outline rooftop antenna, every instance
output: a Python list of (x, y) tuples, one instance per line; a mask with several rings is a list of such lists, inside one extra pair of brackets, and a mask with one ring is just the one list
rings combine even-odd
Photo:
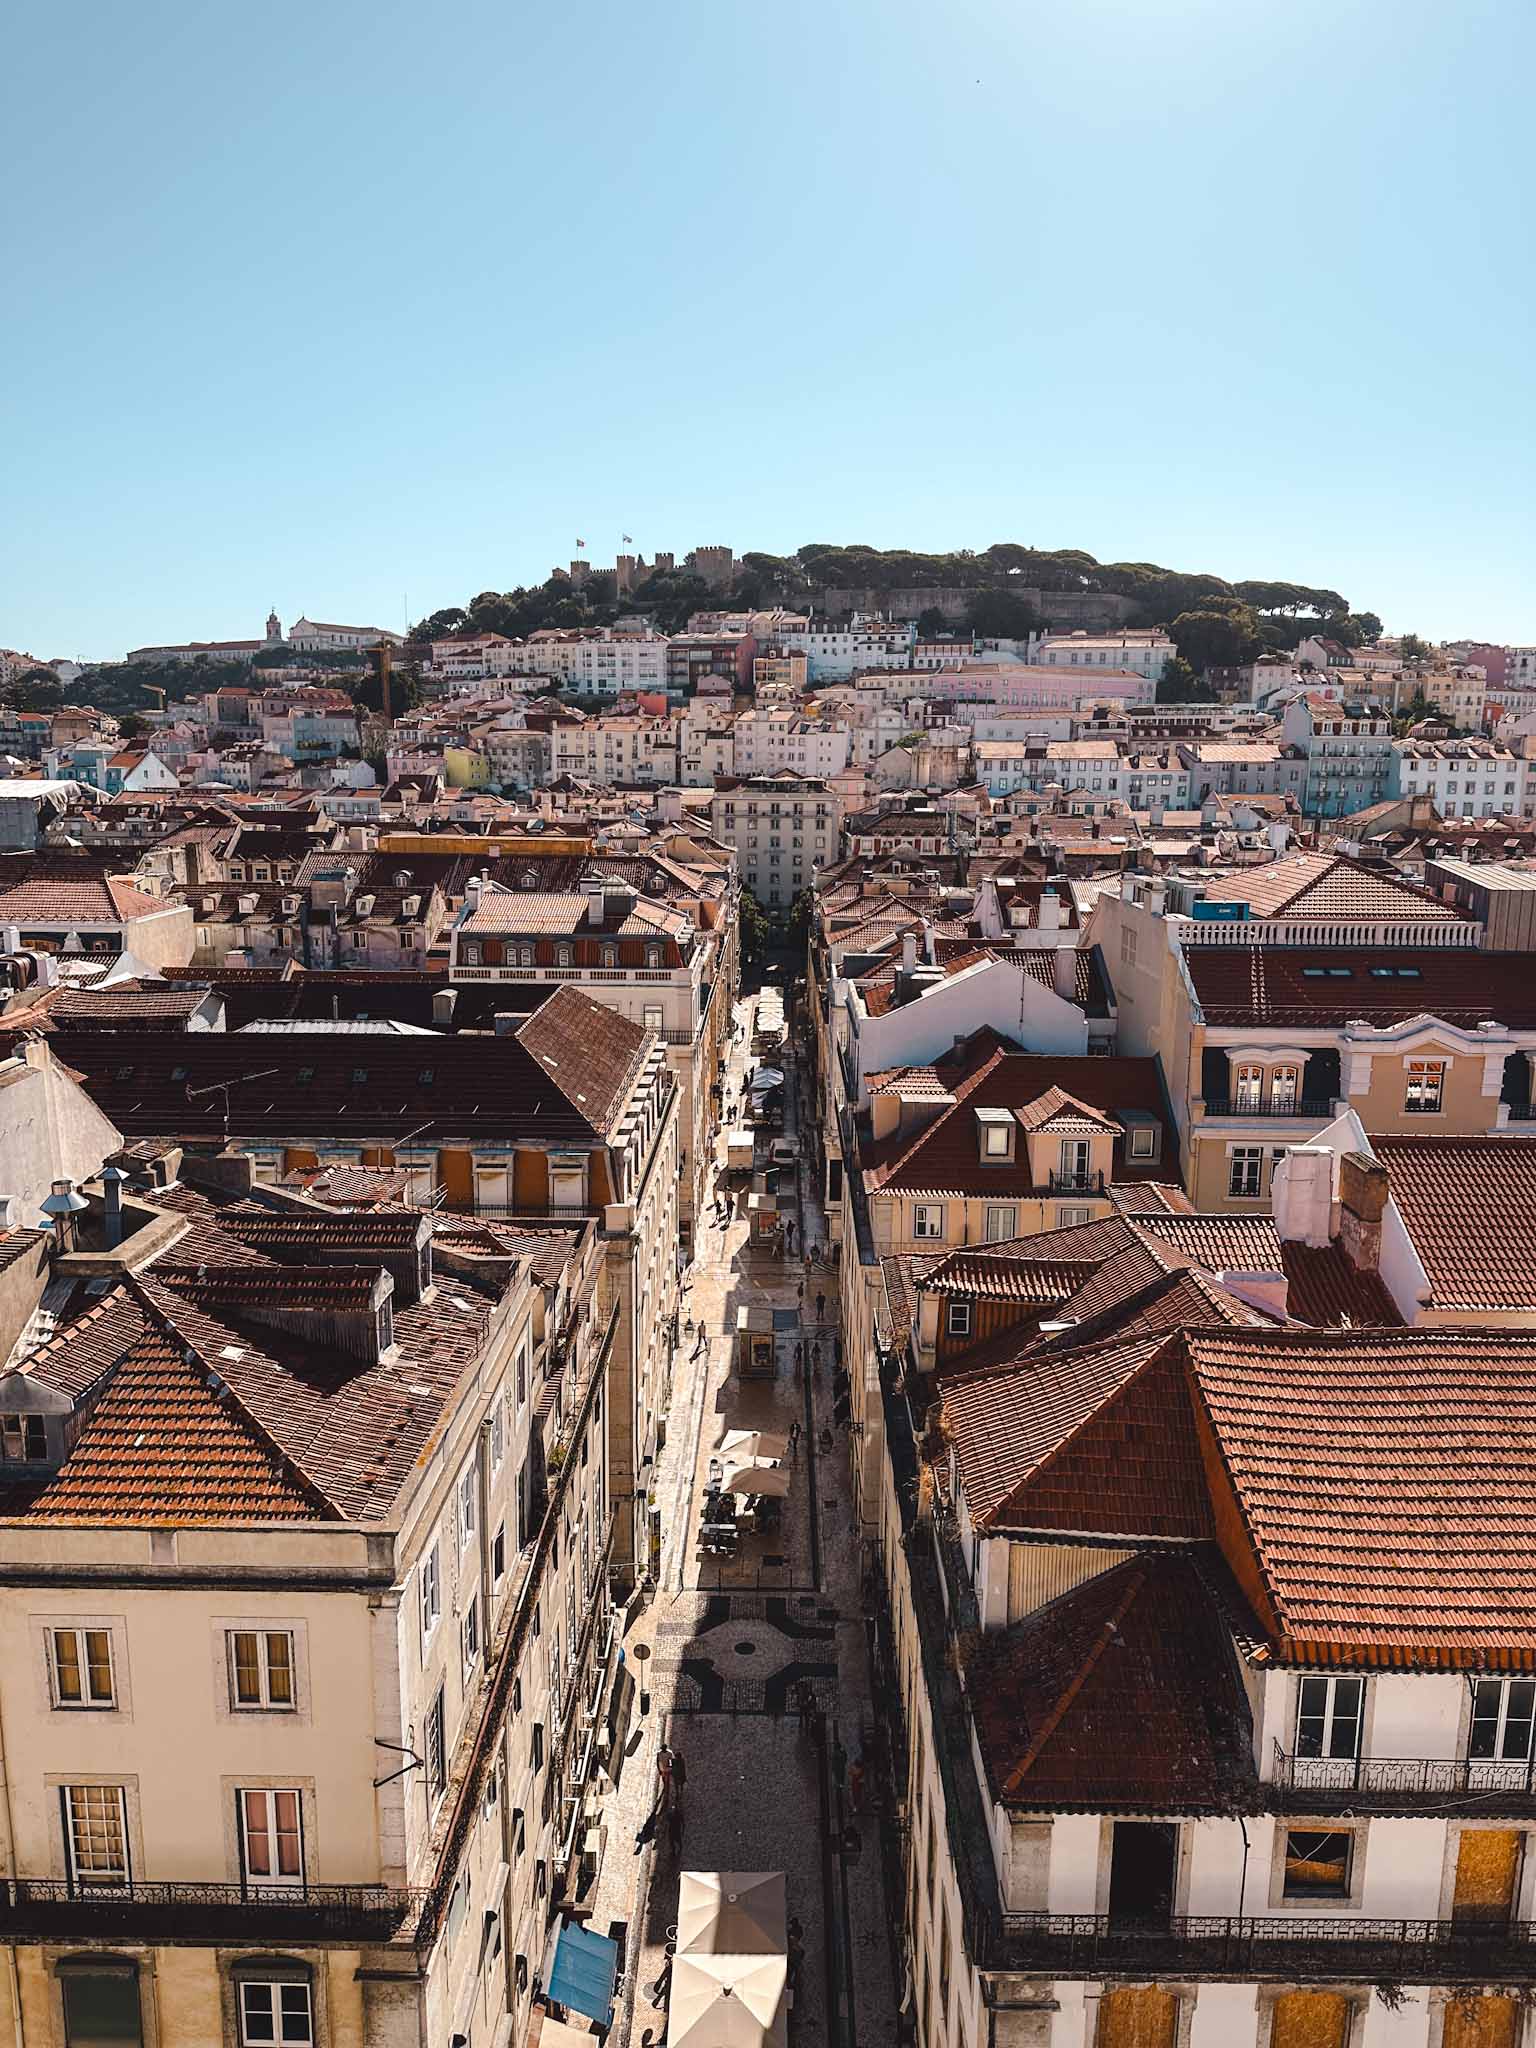
[(223, 1100), (224, 1148), (228, 1149), (230, 1138), (230, 1107), (229, 1092), (233, 1087), (278, 1074), (280, 1070), (274, 1068), (255, 1072), (195, 1088), (188, 1086), (185, 1091), (188, 1100), (192, 1101), (216, 1092), (221, 1093)]

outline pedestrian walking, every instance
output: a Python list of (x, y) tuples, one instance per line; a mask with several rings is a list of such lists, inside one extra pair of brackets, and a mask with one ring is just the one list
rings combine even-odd
[(819, 1441), (819, 1449), (823, 1455), (830, 1454), (834, 1447), (833, 1433), (829, 1427), (823, 1426), (820, 1432)]
[(861, 1811), (865, 1776), (865, 1765), (862, 1756), (857, 1756), (850, 1767), (848, 1775), (848, 1788), (851, 1807), (853, 1812), (857, 1813)]
[(794, 1352), (795, 1375), (797, 1383), (803, 1383), (805, 1362), (805, 1348), (804, 1339), (796, 1341)]
[(805, 1283), (802, 1278), (797, 1285), (797, 1307), (803, 1316), (805, 1294)]
[[(798, 1454), (798, 1447), (802, 1431), (801, 1423), (797, 1419), (791, 1423), (788, 1433), (788, 1446), (792, 1462), (797, 1462)], [(797, 1351), (801, 1352), (803, 1358), (803, 1345), (797, 1345)]]
[(667, 1817), (667, 1838), (669, 1851), (674, 1859), (680, 1861), (683, 1841), (683, 1814), (680, 1802), (675, 1802)]
[(817, 1340), (812, 1343), (811, 1351), (812, 1373), (813, 1381), (819, 1382), (821, 1376), (822, 1354), (820, 1342)]
[(792, 1219), (786, 1219), (785, 1227), (787, 1251), (788, 1255), (793, 1256), (794, 1252), (795, 1225)]
[(664, 1743), (658, 1749), (656, 1760), (656, 1767), (659, 1789), (659, 1802), (664, 1805), (670, 1801), (674, 1763), (674, 1754), (668, 1745)]
[(825, 1320), (826, 1297), (824, 1291), (818, 1291), (816, 1298), (816, 1320), (818, 1324)]

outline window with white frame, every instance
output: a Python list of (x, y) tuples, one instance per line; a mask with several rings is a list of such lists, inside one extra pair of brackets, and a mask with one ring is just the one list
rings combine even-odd
[(1434, 1059), (1411, 1059), (1406, 1062), (1405, 1113), (1424, 1114), (1440, 1113), (1443, 1105), (1443, 1092), (1447, 1061)]
[(0, 1458), (7, 1462), (41, 1462), (47, 1459), (46, 1430), (42, 1414), (7, 1412), (0, 1415)]
[(264, 1965), (256, 1975), (241, 1974), (236, 1985), (240, 2048), (313, 2048), (315, 2036), (311, 1985), (307, 1974), (297, 1968), (290, 1974), (276, 1965)]
[(972, 1304), (967, 1300), (952, 1300), (947, 1303), (947, 1334), (951, 1336), (968, 1336), (971, 1331)]
[(292, 1711), (296, 1705), (294, 1675), (294, 1637), (289, 1630), (231, 1630), (226, 1633), (231, 1708), (240, 1711)]
[(116, 1706), (110, 1629), (63, 1627), (49, 1630), (50, 1675), (53, 1705), (61, 1709), (109, 1709)]
[(439, 1688), (426, 1717), (423, 1762), (429, 1806), (435, 1803), (445, 1789), (446, 1779), (445, 1708), (443, 1689)]
[(490, 1462), (492, 1473), (499, 1469), (505, 1453), (505, 1397), (498, 1396), (490, 1411), (489, 1448)]
[(985, 1242), (1000, 1242), (1011, 1238), (1016, 1234), (1017, 1210), (1015, 1205), (987, 1205), (984, 1209), (983, 1221), (984, 1225), (983, 1234)]
[(126, 1885), (130, 1880), (126, 1793), (122, 1785), (67, 1785), (60, 1789), (68, 1873), (73, 1884), (82, 1887)]
[(1467, 1751), (1470, 1759), (1528, 1762), (1533, 1754), (1533, 1724), (1536, 1720), (1536, 1680), (1493, 1678), (1476, 1680), (1472, 1692), (1472, 1710)]
[(421, 1632), (423, 1648), (429, 1641), (441, 1613), (441, 1587), (439, 1546), (435, 1540), (422, 1560), (419, 1570), (419, 1585)]
[(1255, 1111), (1262, 1107), (1265, 1076), (1265, 1070), (1261, 1064), (1243, 1063), (1235, 1067), (1233, 1075), (1234, 1105), (1237, 1110), (1247, 1112)]
[(458, 1549), (461, 1556), (474, 1540), (477, 1527), (477, 1469), (475, 1461), (471, 1459), (460, 1474), (457, 1486), (457, 1505), (456, 1524)]
[(480, 1620), (478, 1595), (472, 1595), (465, 1610), (461, 1623), (461, 1647), (463, 1672), (467, 1682), (472, 1677), (480, 1654)]
[(1262, 1192), (1263, 1148), (1256, 1147), (1233, 1147), (1229, 1154), (1229, 1198), (1256, 1199)]
[(1285, 1838), (1282, 1895), (1285, 1900), (1308, 1899), (1345, 1900), (1349, 1898), (1355, 1847), (1354, 1831), (1347, 1829), (1313, 1829), (1288, 1829)]
[(942, 1238), (944, 1230), (944, 1210), (942, 1205), (915, 1205), (913, 1212), (913, 1236), (919, 1239), (937, 1240)]
[(301, 1887), (305, 1878), (301, 1794), (297, 1788), (238, 1788), (236, 1798), (242, 1872), (249, 1882), (264, 1886)]
[(1130, 1158), (1143, 1161), (1156, 1159), (1158, 1155), (1158, 1132), (1156, 1126), (1149, 1123), (1133, 1123), (1128, 1126), (1128, 1150)]
[(1359, 1677), (1303, 1677), (1298, 1682), (1295, 1752), (1299, 1758), (1356, 1760), (1360, 1754), (1363, 1711), (1364, 1683)]

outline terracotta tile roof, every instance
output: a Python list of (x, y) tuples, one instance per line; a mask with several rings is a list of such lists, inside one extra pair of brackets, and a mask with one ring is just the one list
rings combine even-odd
[(185, 1217), (189, 1229), (168, 1248), (164, 1256), (180, 1265), (212, 1264), (259, 1269), (273, 1268), (276, 1263), (255, 1246), (248, 1244), (224, 1225), (232, 1203), (215, 1199), (203, 1191), (180, 1182), (168, 1187), (145, 1190), (142, 1198), (154, 1208)]
[(1194, 1213), (1194, 1204), (1181, 1186), (1161, 1182), (1134, 1184), (1114, 1183), (1108, 1191), (1118, 1211), (1127, 1215), (1137, 1215), (1155, 1212), (1175, 1215)]
[(1288, 1280), (1287, 1311), (1291, 1318), (1314, 1327), (1401, 1327), (1403, 1319), (1378, 1273), (1358, 1271), (1339, 1242), (1317, 1249), (1287, 1241), (1282, 1248), (1282, 1264)]
[(629, 1095), (647, 1056), (651, 1036), (644, 1027), (597, 1003), (569, 983), (559, 988), (518, 1031), (516, 1041), (576, 1109), (598, 1131), (605, 1133)]
[(124, 987), (114, 984), (105, 988), (78, 990), (67, 987), (60, 990), (50, 1012), (56, 1025), (79, 1028), (114, 1029), (128, 1026), (185, 1028), (188, 1020), (209, 998), (205, 989), (178, 989), (149, 985)]
[(968, 1667), (967, 1695), (973, 1703), (977, 1738), (992, 1794), (1008, 1806), (1066, 1810), (1111, 1807), (1157, 1812), (1228, 1811), (1253, 1779), (1250, 1718), (1232, 1657), (1227, 1617), (1191, 1558), (1150, 1553), (1107, 1570), (1020, 1624), (984, 1635)]
[(1047, 1132), (1094, 1135), (1108, 1133), (1121, 1134), (1122, 1127), (1087, 1103), (1053, 1085), (1016, 1112), (1018, 1120), (1030, 1133)]
[(1536, 1310), (1536, 1139), (1521, 1137), (1408, 1137), (1371, 1137), (1371, 1148), (1388, 1169), (1390, 1191), (1430, 1281), (1430, 1308), (1464, 1311)]
[(127, 877), (109, 875), (105, 869), (85, 861), (22, 857), (23, 865), (0, 859), (0, 922), (23, 925), (121, 922), (164, 911), (168, 906), (138, 889)]
[(1310, 1643), (1342, 1656), (1486, 1658), (1536, 1659), (1536, 1333), (1469, 1329), (1377, 1332), (1190, 1331), (1180, 1344), (1251, 1543), (1272, 1630), (1301, 1657)]
[[(601, 1131), (602, 1096), (629, 1040), (645, 1040), (644, 1031), (565, 987), (549, 998), (540, 1017), (556, 1009), (565, 1027), (540, 1034), (572, 1055), (565, 1075), (592, 1098), (581, 1106), (519, 1037), (370, 1037), (365, 1041), (315, 1031), (266, 1036), (258, 1043), (234, 1033), (57, 1032), (54, 1052), (83, 1076), (88, 1093), (128, 1137), (216, 1140), (224, 1136), (223, 1092), (189, 1098), (188, 1088), (228, 1082), (229, 1131), (234, 1138), (269, 1143), (285, 1136), (393, 1142), (403, 1133), (427, 1125), (429, 1143), (524, 1136), (554, 1144), (591, 1145)], [(596, 1061), (600, 1086), (587, 1087), (576, 1055)]]
[(11, 1361), (13, 1366), (73, 1400), (94, 1386), (143, 1335), (151, 1322), (140, 1300), (127, 1284), (118, 1284), (106, 1292), (30, 1351), (18, 1350)]
[(1021, 1257), (1008, 1253), (1001, 1255), (979, 1248), (963, 1248), (930, 1261), (920, 1283), (923, 1289), (977, 1298), (1050, 1305), (1067, 1300), (1099, 1269), (1096, 1261)]
[[(1109, 1493), (1088, 1503), (1103, 1519), (1086, 1522), (1063, 1519), (1058, 1503), (1042, 1503), (1043, 1520), (1019, 1513), (1015, 1507), (1032, 1477), (1163, 1348), (1160, 1336), (1123, 1344), (1109, 1343), (1060, 1352), (1031, 1350), (1004, 1369), (948, 1380), (942, 1394), (942, 1420), (956, 1451), (967, 1508), (977, 1524), (1094, 1529), (1145, 1534), (1129, 1504), (1116, 1499), (1116, 1474), (1109, 1473)], [(1207, 1533), (1203, 1522), (1192, 1532), (1182, 1526), (1161, 1533)]]
[(318, 1169), (294, 1169), (283, 1177), (283, 1185), (297, 1189), (313, 1198), (343, 1209), (368, 1209), (402, 1203), (409, 1188), (410, 1174), (405, 1168), (322, 1167)]
[(625, 915), (591, 921), (587, 896), (580, 890), (558, 893), (492, 887), (481, 891), (478, 907), (468, 912), (458, 928), (464, 934), (552, 933), (575, 936), (594, 932), (606, 938), (684, 936), (693, 930), (692, 921), (684, 912), (638, 897)]
[(1185, 949), (1184, 959), (1207, 1025), (1225, 1026), (1253, 1024), (1339, 1026), (1359, 1017), (1379, 1025), (1426, 1014), (1469, 1028), (1488, 1018), (1521, 1030), (1536, 1027), (1536, 985), (1527, 956), (1458, 948), (1311, 948), (1196, 946)]
[(1207, 900), (1247, 902), (1251, 916), (1322, 920), (1465, 921), (1465, 914), (1425, 890), (1335, 853), (1303, 852), (1286, 856), (1266, 866), (1213, 877), (1205, 885)]
[(188, 1525), (212, 1522), (317, 1519), (330, 1513), (325, 1497), (301, 1481), (201, 1358), (193, 1358), (159, 1323), (147, 1327), (119, 1360), (76, 1444), (57, 1474), (35, 1491), (26, 1508), (28, 1520)]
[[(1164, 1105), (1160, 1068), (1156, 1058), (1038, 1056), (1007, 1048), (994, 1032), (982, 1031), (933, 1069), (958, 1100), (918, 1133), (900, 1132), (863, 1148), (866, 1185), (872, 1193), (933, 1191), (972, 1194), (1016, 1192), (1030, 1172), (1021, 1142), (1018, 1161), (1010, 1167), (984, 1163), (979, 1156), (973, 1111), (983, 1107), (1005, 1107), (1021, 1113), (1052, 1090), (1115, 1117), (1134, 1111), (1156, 1120), (1162, 1130), (1164, 1162), (1177, 1158), (1176, 1139)], [(1125, 1179), (1138, 1179), (1138, 1162), (1126, 1158), (1117, 1169)], [(1153, 1176), (1162, 1168), (1149, 1161), (1144, 1171)]]

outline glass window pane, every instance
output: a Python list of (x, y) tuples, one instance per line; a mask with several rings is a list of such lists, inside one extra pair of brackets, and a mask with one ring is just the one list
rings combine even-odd
[(258, 1648), (256, 1633), (240, 1631), (233, 1635), (233, 1651), (235, 1694), (237, 1703), (243, 1705), (259, 1704), (261, 1699)]
[(54, 1630), (53, 1635), (56, 1687), (56, 1696), (61, 1702), (78, 1703), (82, 1698), (82, 1681), (78, 1649), (78, 1638), (73, 1630)]
[(291, 1653), (292, 1649), (291, 1637), (285, 1632), (268, 1634), (267, 1641), (269, 1697), (273, 1704), (287, 1705), (292, 1703), (293, 1697)]
[(240, 1985), (242, 2042), (253, 2048), (260, 2048), (260, 2044), (273, 2043), (277, 2040), (274, 2005), (274, 1987), (268, 1984), (247, 1982)]
[(110, 1652), (110, 1633), (104, 1630), (87, 1630), (85, 1634), (87, 1671), (90, 1697), (95, 1702), (110, 1703), (113, 1697)]
[(61, 1968), (59, 1978), (62, 1993), (67, 2048), (137, 2048), (141, 2041), (139, 1988), (135, 1968), (127, 1965), (120, 1968)]

